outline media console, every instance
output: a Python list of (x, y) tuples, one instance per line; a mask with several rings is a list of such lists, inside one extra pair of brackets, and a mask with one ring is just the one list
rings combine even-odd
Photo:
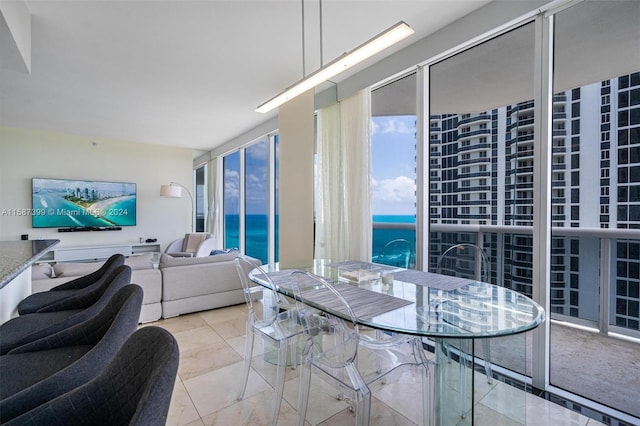
[(160, 253), (160, 243), (132, 243), (128, 244), (112, 244), (85, 246), (63, 247), (55, 247), (48, 252), (39, 259), (37, 263), (46, 262), (83, 261), (95, 261), (107, 259), (114, 254), (121, 254), (125, 256), (131, 256), (146, 253)]

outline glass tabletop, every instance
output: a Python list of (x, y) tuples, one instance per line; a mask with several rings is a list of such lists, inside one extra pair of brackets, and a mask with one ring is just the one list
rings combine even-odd
[[(517, 292), (487, 283), (431, 273), (356, 261), (334, 262), (327, 260), (315, 260), (311, 266), (294, 269), (281, 269), (279, 264), (264, 265), (263, 269), (282, 293), (293, 298), (294, 293), (288, 285), (292, 283), (291, 273), (295, 270), (303, 270), (320, 276), (332, 283), (350, 304), (361, 325), (387, 331), (438, 338), (478, 338), (510, 335), (532, 330), (544, 320), (544, 309), (531, 299)], [(341, 312), (335, 310), (323, 295), (321, 288), (301, 286), (300, 296), (306, 304), (335, 315), (344, 316)], [(250, 274), (252, 281), (262, 285), (266, 282), (256, 270)]]

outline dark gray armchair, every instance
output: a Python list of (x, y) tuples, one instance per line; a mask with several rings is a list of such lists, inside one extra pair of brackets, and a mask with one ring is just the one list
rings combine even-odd
[(110, 301), (118, 290), (131, 282), (131, 267), (124, 265), (120, 265), (107, 274), (105, 291), (96, 303), (85, 309), (79, 310), (75, 309), (52, 312), (27, 314), (19, 316), (8, 321), (0, 326), (0, 355), (5, 355), (11, 350), (26, 344), (56, 333), (81, 323), (100, 313)]
[(112, 256), (96, 271), (55, 287), (48, 291), (44, 292), (35, 293), (27, 297), (18, 304), (18, 312), (20, 315), (38, 312), (49, 312), (73, 309), (84, 309), (96, 302), (99, 298), (101, 294), (99, 290), (110, 272), (117, 267), (123, 265), (125, 258), (120, 253)]
[(134, 284), (129, 284), (120, 289), (101, 312), (88, 320), (59, 332), (13, 349), (6, 355), (0, 357), (0, 369), (2, 376), (0, 383), (0, 422), (5, 422), (55, 398), (95, 378), (111, 361), (131, 334), (137, 329), (143, 294), (142, 288)]
[(7, 425), (58, 425), (63, 426), (76, 424), (107, 425), (165, 425), (178, 367), (179, 353), (177, 342), (169, 332), (159, 327), (149, 326), (136, 331), (126, 342), (110, 364), (94, 379), (10, 421)]

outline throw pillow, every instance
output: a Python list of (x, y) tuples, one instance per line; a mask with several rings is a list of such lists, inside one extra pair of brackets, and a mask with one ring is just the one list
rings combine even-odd
[(53, 278), (53, 270), (52, 266), (48, 263), (42, 263), (40, 264), (36, 264), (32, 265), (31, 273), (33, 280)]
[(185, 235), (183, 246), (183, 252), (190, 253), (195, 253), (201, 243), (207, 238), (208, 234), (204, 233), (190, 233)]
[(210, 255), (215, 255), (226, 254), (240, 251), (236, 248), (231, 248), (229, 249), (216, 249), (212, 251), (211, 251)]

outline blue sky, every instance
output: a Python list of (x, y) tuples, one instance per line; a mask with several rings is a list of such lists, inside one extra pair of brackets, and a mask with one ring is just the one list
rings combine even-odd
[[(246, 177), (245, 184), (246, 214), (266, 214), (268, 210), (267, 199), (268, 192), (267, 173), (267, 151), (268, 145), (265, 139), (246, 148), (245, 167), (249, 173)], [(238, 200), (240, 192), (239, 189), (239, 151), (225, 157), (225, 214), (237, 214), (239, 210)]]
[(371, 137), (372, 142), (372, 210), (374, 215), (415, 215), (415, 209), (415, 116), (385, 116), (383, 117), (373, 117)]

